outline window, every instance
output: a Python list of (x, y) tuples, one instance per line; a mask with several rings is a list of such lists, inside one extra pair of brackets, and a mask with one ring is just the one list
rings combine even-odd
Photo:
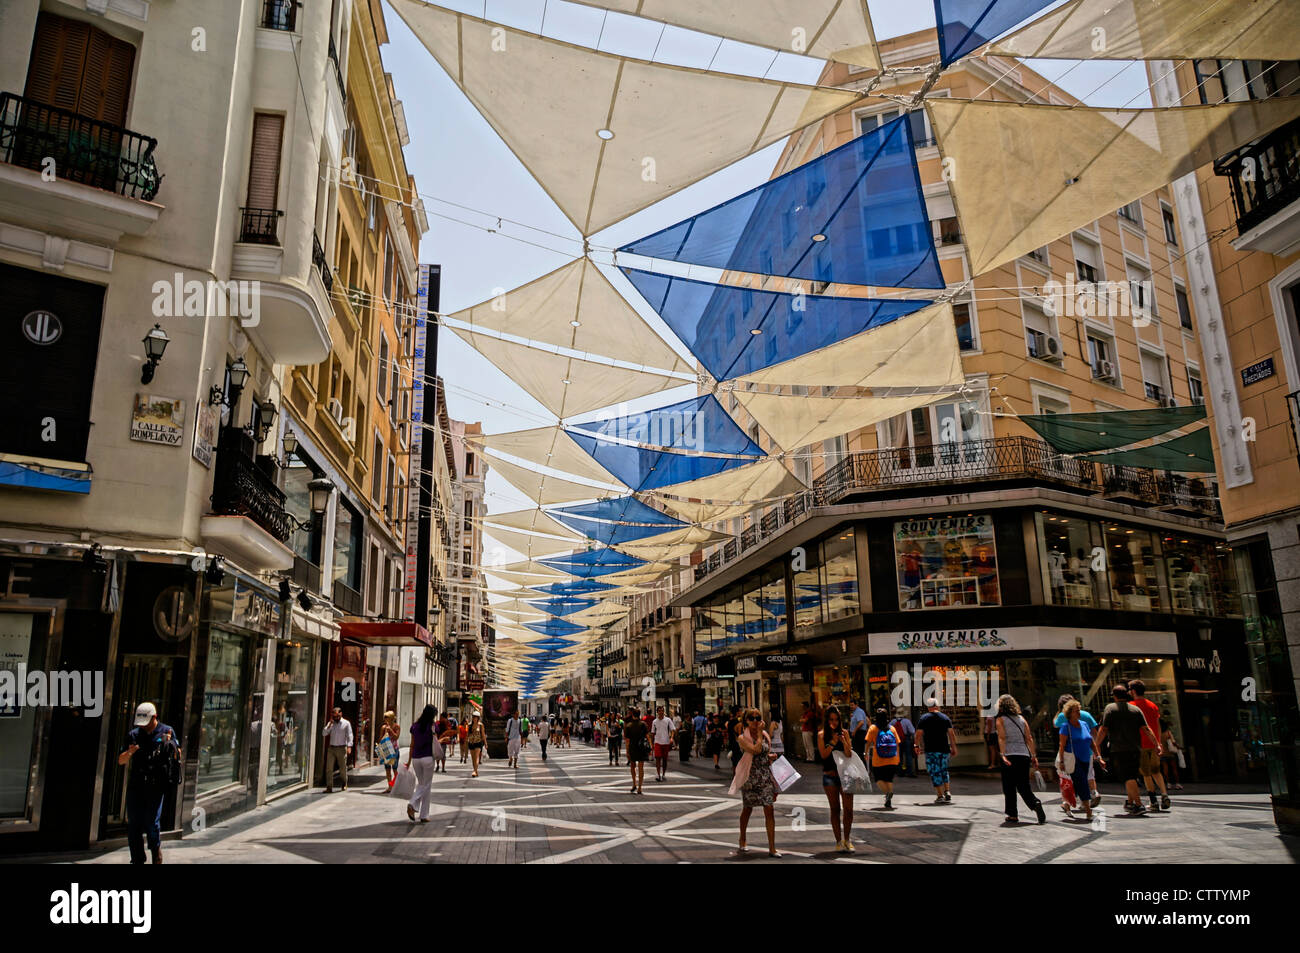
[(390, 454), (387, 458), (387, 465), (385, 483), (385, 496), (383, 509), (386, 515), (391, 519), (395, 517), (394, 495), (396, 471), (396, 461), (394, 456)]
[(407, 481), (405, 475), (399, 472), (397, 476), (396, 517), (397, 522), (402, 524), (406, 523), (408, 498), (407, 491)]
[(1037, 304), (1028, 299), (1022, 299), (1027, 351), (1030, 357), (1059, 364), (1063, 360), (1062, 348), (1056, 335), (1052, 320), (1048, 316)]
[(1040, 394), (1036, 396), (1037, 413), (1042, 414), (1065, 414), (1069, 413), (1069, 406), (1066, 401), (1049, 396)]
[(386, 229), (384, 237), (384, 271), (382, 291), (385, 300), (392, 302), (395, 277), (395, 259), (394, 250), (390, 236)]
[(955, 216), (939, 219), (939, 243), (944, 246), (961, 244), (963, 240), (958, 220)]
[(1089, 333), (1087, 340), (1089, 360), (1093, 378), (1106, 381), (1114, 381), (1118, 379), (1118, 370), (1114, 358), (1113, 342), (1100, 336)]
[(376, 390), (381, 402), (388, 400), (387, 386), (388, 370), (392, 362), (389, 344), (385, 333), (381, 331), (380, 345), (378, 359), (378, 372), (376, 378)]
[(1161, 211), (1165, 235), (1167, 242), (1175, 247), (1178, 245), (1176, 229), (1172, 210), (1166, 205), (1161, 204)]
[(1096, 243), (1075, 233), (1072, 240), (1076, 268), (1077, 282), (1088, 282), (1095, 283), (1103, 277), (1102, 259), (1101, 250)]
[(1193, 328), (1192, 315), (1191, 315), (1189, 299), (1185, 288), (1179, 285), (1175, 285), (1175, 292), (1181, 327), (1189, 330)]
[(1118, 214), (1121, 219), (1140, 227), (1143, 225), (1142, 209), (1140, 200), (1136, 200), (1118, 209)]
[[(118, 127), (126, 127), (129, 95), (132, 80), (135, 48), (84, 21), (72, 20), (43, 11), (38, 15), (24, 92), (26, 98)], [(39, 122), (54, 122), (47, 118)]]
[(1199, 406), (1204, 404), (1204, 400), (1203, 385), (1199, 370), (1193, 368), (1189, 365), (1187, 369), (1187, 374), (1190, 396), (1192, 405)]
[(1049, 263), (1048, 251), (1047, 246), (1042, 246), (1027, 253), (1024, 257), (1044, 267), (1048, 267)]
[(1035, 515), (1038, 529), (1040, 559), (1048, 601), (1056, 605), (1083, 607), (1100, 607), (1108, 596), (1105, 573), (1094, 571), (1093, 565), (1102, 565), (1096, 552), (1100, 538), (1098, 527), (1083, 518), (1057, 513), (1042, 512)]
[(908, 520), (894, 523), (894, 541), (900, 608), (906, 610), (942, 608), (1001, 604), (993, 523), (989, 514)]
[(971, 304), (967, 302), (954, 302), (952, 306), (960, 350), (974, 350), (976, 346), (971, 309)]
[(1169, 396), (1165, 381), (1164, 366), (1163, 358), (1159, 355), (1144, 351), (1141, 354), (1141, 364), (1146, 398), (1154, 401), (1163, 406)]
[(377, 430), (374, 435), (373, 450), (371, 462), (372, 490), (372, 498), (378, 506), (382, 498), (384, 447), (381, 434)]
[(359, 590), (361, 582), (361, 565), (364, 525), (362, 517), (340, 498), (337, 503), (335, 511), (335, 524), (333, 574), (334, 579), (355, 590)]
[(1155, 557), (1152, 538), (1149, 532), (1116, 524), (1105, 524), (1104, 531), (1105, 562), (1110, 586), (1112, 608), (1136, 611), (1160, 611), (1161, 601), (1156, 572)]
[(1139, 318), (1148, 317), (1155, 319), (1158, 315), (1155, 302), (1153, 285), (1150, 271), (1142, 266), (1129, 262), (1127, 266), (1127, 275), (1129, 283), (1130, 305), (1133, 316)]
[(1224, 543), (1177, 534), (1164, 536), (1162, 547), (1172, 611), (1220, 616), (1241, 614), (1241, 601), (1231, 547)]
[(821, 603), (824, 607), (825, 619), (829, 621), (856, 614), (860, 611), (858, 592), (858, 582), (855, 535), (854, 528), (850, 527), (823, 538), (822, 543), (823, 558)]

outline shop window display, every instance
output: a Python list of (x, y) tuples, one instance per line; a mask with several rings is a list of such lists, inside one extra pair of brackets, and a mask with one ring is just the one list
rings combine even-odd
[(894, 524), (894, 540), (900, 607), (905, 610), (943, 608), (1001, 604), (993, 521), (990, 516), (969, 514), (965, 516), (906, 520)]
[(820, 545), (809, 545), (804, 547), (805, 553), (805, 568), (793, 572), (793, 589), (795, 604), (795, 618), (794, 622), (796, 638), (809, 633), (812, 628), (823, 621), (823, 608), (822, 589), (820, 581), (821, 561)]
[(1051, 604), (1084, 607), (1100, 607), (1106, 598), (1106, 575), (1092, 569), (1096, 556), (1094, 551), (1101, 543), (1096, 525), (1080, 517), (1045, 511), (1036, 515), (1045, 589)]
[(1178, 535), (1166, 535), (1161, 538), (1172, 611), (1223, 616), (1241, 614), (1240, 594), (1230, 546), (1205, 539)]
[(1112, 608), (1134, 611), (1158, 611), (1163, 608), (1156, 568), (1156, 556), (1152, 534), (1147, 531), (1116, 524), (1104, 524), (1104, 538), (1105, 558), (1110, 586)]
[(860, 609), (855, 534), (851, 527), (824, 538), (823, 543), (822, 601), (826, 622), (858, 613)]
[(248, 696), (246, 672), (249, 638), (214, 628), (211, 634), (202, 714), (200, 726), (200, 753), (196, 789), (198, 796), (242, 780), (246, 746), (245, 721)]
[(285, 642), (277, 646), (270, 746), (267, 771), (267, 791), (306, 780), (306, 756), (310, 748), (312, 724), (310, 691), (316, 656), (315, 642)]

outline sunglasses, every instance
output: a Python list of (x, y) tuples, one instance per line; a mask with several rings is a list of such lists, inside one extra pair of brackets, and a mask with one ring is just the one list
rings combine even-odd
[(747, 722), (751, 722), (762, 721), (761, 716), (748, 716), (746, 719)]

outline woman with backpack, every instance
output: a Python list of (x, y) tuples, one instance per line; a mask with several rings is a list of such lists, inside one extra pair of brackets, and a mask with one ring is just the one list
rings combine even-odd
[(897, 728), (891, 726), (889, 712), (881, 707), (874, 712), (873, 722), (866, 734), (865, 746), (870, 758), (871, 773), (884, 797), (883, 810), (893, 810), (892, 799), (894, 788), (894, 780), (900, 764), (900, 753), (902, 742)]
[(1059, 729), (1059, 739), (1058, 758), (1072, 781), (1078, 802), (1084, 807), (1087, 819), (1091, 820), (1093, 813), (1091, 799), (1087, 796), (1091, 767), (1094, 760), (1105, 769), (1105, 762), (1101, 757), (1095, 736), (1086, 720), (1081, 717), (1081, 703), (1072, 697), (1065, 705), (1063, 712), (1065, 718)]
[[(1040, 800), (1034, 794), (1030, 781), (1030, 771), (1038, 765), (1034, 738), (1016, 700), (1008, 693), (998, 698), (996, 726), (1006, 821), (1009, 825), (1019, 823), (1016, 798), (1017, 792), (1027, 806), (1035, 812), (1039, 824), (1046, 824), (1046, 816)], [(1085, 764), (1083, 792), (1087, 791)]]

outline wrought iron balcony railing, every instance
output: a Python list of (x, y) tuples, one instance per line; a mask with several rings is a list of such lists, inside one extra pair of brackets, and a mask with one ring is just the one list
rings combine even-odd
[(1216, 174), (1228, 177), (1237, 221), (1238, 234), (1244, 234), (1287, 206), (1300, 198), (1300, 120), (1295, 120), (1259, 140), (1217, 160), (1214, 165)]
[(240, 242), (252, 244), (279, 245), (278, 222), (284, 213), (280, 210), (242, 207), (241, 212)]
[(313, 230), (313, 244), (312, 257), (313, 265), (318, 268), (322, 281), (328, 291), (332, 291), (333, 277), (328, 264), (325, 253), (315, 232)]
[(292, 576), (294, 582), (311, 593), (319, 593), (321, 589), (321, 570), (318, 565), (295, 553), (293, 561)]
[(333, 583), (332, 590), (332, 601), (336, 607), (348, 615), (359, 616), (363, 615), (363, 600), (361, 593), (347, 585), (341, 580), (336, 579)]
[(293, 32), (296, 27), (296, 15), (299, 4), (296, 0), (264, 0), (261, 24), (263, 28), (289, 32)]
[(211, 496), (212, 511), (218, 515), (240, 515), (250, 519), (282, 542), (288, 542), (295, 523), (285, 508), (285, 495), (269, 474), (258, 465), (243, 445), (243, 432), (226, 428), (219, 439), (214, 472), (213, 490)]
[(331, 33), (328, 46), (328, 56), (332, 63), (342, 101), (346, 104), (347, 100), (346, 85), (342, 74), (338, 51), (333, 37)]
[(157, 195), (162, 177), (154, 161), (155, 139), (66, 110), (47, 105), (12, 93), (0, 93), (0, 162), (44, 172), (48, 169), (59, 178), (137, 199), (152, 201)]
[(1291, 426), (1293, 438), (1297, 449), (1297, 459), (1300, 463), (1300, 389), (1286, 396), (1288, 414)]

